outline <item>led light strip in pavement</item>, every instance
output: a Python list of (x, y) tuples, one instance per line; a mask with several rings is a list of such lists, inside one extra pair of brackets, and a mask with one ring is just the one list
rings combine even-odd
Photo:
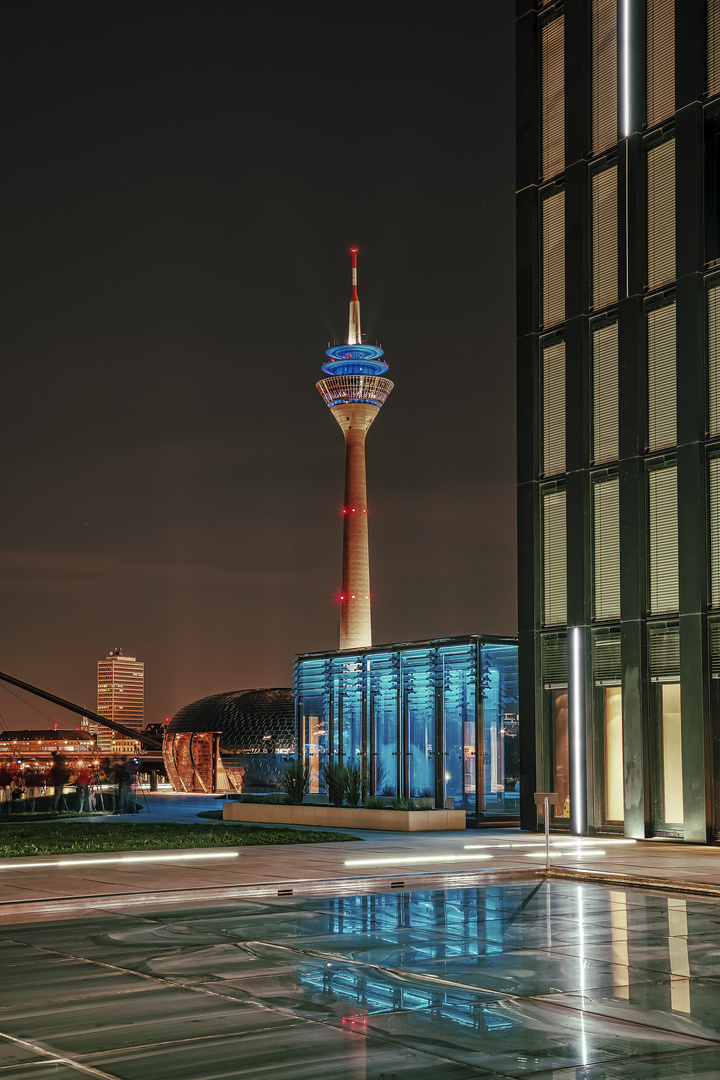
[[(574, 840), (561, 840), (551, 841), (550, 847), (592, 847), (603, 845), (603, 847), (636, 844), (636, 839), (583, 839), (579, 838)], [(539, 840), (521, 843), (483, 844), (476, 845), (472, 844), (464, 845), (464, 849), (469, 850), (492, 848), (510, 848), (514, 849), (523, 848), (544, 849), (544, 841)]]
[[(607, 851), (595, 849), (591, 851), (586, 849), (584, 850), (579, 848), (575, 851), (549, 851), (549, 858), (571, 858), (588, 857), (588, 858), (605, 855)], [(547, 854), (543, 851), (539, 852), (524, 852), (524, 857), (535, 858), (545, 858)]]
[(103, 864), (151, 863), (149, 862), (231, 858), (238, 857), (239, 852), (202, 853), (187, 853), (175, 855), (155, 855), (126, 856), (118, 858), (74, 859), (67, 859), (50, 862), (43, 862), (37, 861), (25, 864), (0, 865), (0, 871), (9, 871), (21, 869), (33, 869), (37, 868), (91, 866)]
[(349, 867), (370, 866), (387, 866), (448, 862), (489, 860), (493, 857), (489, 855), (433, 855), (429, 856), (391, 857), (371, 859), (346, 860), (344, 865)]

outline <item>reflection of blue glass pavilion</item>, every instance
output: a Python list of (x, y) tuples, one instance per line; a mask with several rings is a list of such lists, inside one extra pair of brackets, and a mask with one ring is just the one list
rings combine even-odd
[(514, 639), (483, 637), (472, 635), (335, 652), (300, 654), (295, 662), (294, 683), (298, 730), (297, 735), (311, 769), (311, 793), (323, 794), (322, 766), (331, 761), (345, 764), (362, 762), (367, 768), (369, 794), (432, 798), (436, 807), (444, 808), (447, 801), (480, 817), (518, 816), (518, 686), (517, 645)]

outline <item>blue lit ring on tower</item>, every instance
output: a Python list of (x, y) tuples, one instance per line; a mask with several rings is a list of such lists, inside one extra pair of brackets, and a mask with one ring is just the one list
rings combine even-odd
[(331, 361), (322, 365), (322, 371), (331, 376), (360, 375), (380, 376), (385, 374), (388, 370), (388, 365), (380, 359), (384, 354), (383, 350), (379, 347), (362, 344), (347, 344), (332, 347), (325, 352)]

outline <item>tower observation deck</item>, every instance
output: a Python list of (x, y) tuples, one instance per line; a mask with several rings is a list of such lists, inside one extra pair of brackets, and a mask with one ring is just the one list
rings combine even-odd
[(352, 248), (352, 293), (350, 302), (348, 344), (328, 348), (322, 370), (328, 376), (317, 383), (317, 388), (339, 425), (345, 437), (345, 491), (343, 509), (343, 563), (342, 572), (340, 636), (339, 648), (343, 650), (360, 648), (372, 645), (365, 452), (365, 444), (367, 432), (393, 388), (393, 383), (384, 377), (389, 367), (382, 359), (383, 349), (362, 343), (359, 301), (357, 291), (357, 248)]

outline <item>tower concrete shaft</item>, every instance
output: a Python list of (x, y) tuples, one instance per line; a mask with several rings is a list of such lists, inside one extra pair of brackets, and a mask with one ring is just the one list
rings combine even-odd
[(329, 377), (318, 382), (317, 387), (343, 432), (345, 439), (345, 495), (343, 509), (343, 551), (340, 632), (339, 649), (355, 649), (370, 646), (372, 642), (365, 446), (367, 432), (392, 389), (394, 383), (382, 377), (388, 367), (381, 359), (383, 353), (380, 348), (362, 344), (360, 340), (360, 313), (357, 292), (357, 249), (351, 249), (353, 257), (352, 296), (350, 306), (349, 339), (348, 346), (336, 346), (326, 351), (330, 361), (323, 364), (323, 370)]
[(372, 643), (371, 620), (365, 448), (366, 434), (379, 410), (373, 405), (355, 403), (344, 408), (342, 416), (334, 413), (345, 435), (345, 494), (343, 510), (343, 553), (340, 634), (339, 649), (355, 649)]

